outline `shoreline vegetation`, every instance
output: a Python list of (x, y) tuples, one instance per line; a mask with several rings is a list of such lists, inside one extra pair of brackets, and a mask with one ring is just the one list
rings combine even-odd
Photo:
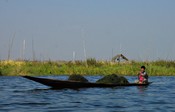
[(25, 61), (15, 60), (1, 60), (0, 63), (0, 76), (16, 76), (27, 75), (34, 76), (55, 75), (69, 75), (73, 74), (88, 75), (102, 75), (117, 74), (123, 76), (136, 76), (136, 75), (140, 69), (140, 66), (145, 65), (147, 69), (146, 69), (150, 77), (151, 76), (175, 76), (175, 61), (158, 60), (156, 61), (131, 61), (121, 62), (101, 61), (97, 60), (93, 58), (89, 58), (91, 59), (87, 59), (87, 61), (37, 61), (31, 61), (23, 60)]

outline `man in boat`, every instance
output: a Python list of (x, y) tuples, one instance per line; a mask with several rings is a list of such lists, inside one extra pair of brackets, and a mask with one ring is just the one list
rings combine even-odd
[(139, 73), (138, 74), (138, 79), (137, 83), (141, 84), (148, 83), (148, 75), (146, 71), (145, 72), (146, 68), (145, 66), (141, 66), (141, 69)]

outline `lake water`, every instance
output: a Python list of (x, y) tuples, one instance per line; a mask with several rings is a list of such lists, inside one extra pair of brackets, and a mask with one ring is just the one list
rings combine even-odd
[[(175, 112), (175, 77), (150, 77), (150, 81), (154, 81), (151, 85), (147, 87), (132, 87), (110, 88), (91, 88), (76, 90), (67, 89), (59, 90), (53, 90), (46, 86), (33, 82), (30, 80), (25, 79), (21, 77), (10, 77), (2, 76), (0, 79), (0, 112), (59, 112), (63, 111), (88, 112), (118, 112), (116, 111), (123, 112), (152, 112), (150, 111), (159, 112)], [(46, 78), (62, 79), (65, 80), (67, 79), (67, 76), (47, 76)], [(100, 76), (87, 76), (88, 80), (93, 82), (100, 78)], [(134, 82), (136, 77), (126, 77), (130, 82)]]

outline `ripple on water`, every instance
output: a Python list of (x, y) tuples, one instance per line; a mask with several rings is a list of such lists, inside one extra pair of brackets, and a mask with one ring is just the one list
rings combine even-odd
[[(154, 83), (147, 87), (132, 87), (110, 88), (94, 88), (74, 90), (68, 89), (57, 90), (49, 88), (40, 84), (24, 79), (20, 77), (2, 77), (0, 80), (0, 91), (1, 89), (0, 96), (1, 97), (0, 104), (0, 112), (4, 112), (11, 111), (9, 112), (30, 111), (55, 112), (62, 111), (74, 111), (78, 112), (87, 111), (91, 112), (95, 111), (104, 112), (119, 111), (124, 112), (129, 111), (127, 112), (134, 111), (143, 111), (147, 112), (154, 111), (175, 111), (175, 100), (174, 102), (175, 94), (174, 88), (175, 83), (174, 81), (175, 77), (150, 77), (150, 80), (154, 82)], [(100, 76), (89, 76), (88, 80), (96, 81)], [(135, 77), (126, 77), (133, 81), (134, 78)], [(53, 76), (50, 78), (58, 78), (60, 77)], [(66, 79), (67, 77), (62, 76), (61, 78)]]

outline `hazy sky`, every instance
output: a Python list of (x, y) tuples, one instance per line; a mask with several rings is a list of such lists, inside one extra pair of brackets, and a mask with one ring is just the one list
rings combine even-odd
[(11, 54), (11, 59), (19, 59), (22, 53), (23, 43), (24, 39), (26, 43), (24, 55), (25, 59), (32, 59), (33, 55), (32, 50), (32, 39), (33, 41), (33, 47), (36, 59), (41, 60), (71, 60), (74, 51), (76, 54), (76, 59), (79, 60), (84, 59), (83, 42), (84, 40), (87, 56), (89, 58), (93, 58), (105, 60), (109, 60), (113, 55), (121, 53), (130, 59), (141, 60), (149, 60), (166, 59), (175, 60), (175, 0), (0, 0), (0, 59), (7, 59), (9, 46), (10, 41), (14, 38)]

